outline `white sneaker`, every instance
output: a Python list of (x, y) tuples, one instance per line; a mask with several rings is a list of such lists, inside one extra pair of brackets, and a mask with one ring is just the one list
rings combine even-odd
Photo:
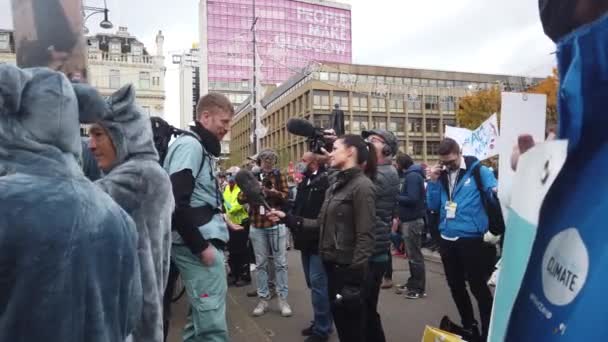
[(289, 317), (292, 315), (292, 311), (290, 306), (287, 302), (286, 300), (279, 298), (278, 301), (278, 306), (282, 316), (285, 317)]
[(264, 299), (260, 299), (260, 300), (257, 305), (253, 311), (253, 316), (259, 317), (260, 316), (264, 315), (267, 310), (269, 306), (269, 305), (268, 301)]

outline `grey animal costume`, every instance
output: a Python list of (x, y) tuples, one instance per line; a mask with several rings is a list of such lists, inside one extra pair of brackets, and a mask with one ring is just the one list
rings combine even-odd
[(171, 217), (174, 207), (174, 200), (168, 175), (158, 162), (158, 156), (154, 146), (150, 120), (135, 104), (135, 92), (132, 86), (128, 85), (117, 91), (104, 103), (100, 103), (101, 99), (98, 94), (81, 92), (80, 87), (75, 86), (81, 100), (81, 105), (88, 109), (86, 116), (81, 116), (81, 121), (88, 123), (96, 122), (105, 128), (115, 147), (117, 158), (110, 170), (104, 170), (105, 174), (95, 183), (131, 215), (136, 224), (139, 237), (138, 248), (144, 297), (142, 315), (134, 334), (135, 341), (156, 342), (163, 342), (163, 319), (162, 300), (169, 273), (171, 238)]
[(77, 101), (72, 87), (64, 75), (44, 68), (23, 70), (4, 64), (0, 69), (0, 341), (99, 342), (123, 341), (133, 330), (141, 311), (142, 294), (138, 258), (136, 253), (137, 235), (133, 221), (113, 200), (85, 177), (77, 162), (81, 149), (79, 134)]

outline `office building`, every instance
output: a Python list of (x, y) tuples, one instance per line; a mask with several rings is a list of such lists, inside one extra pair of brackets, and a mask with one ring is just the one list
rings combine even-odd
[[(305, 139), (288, 133), (285, 124), (291, 118), (303, 118), (312, 122), (318, 127), (329, 128), (335, 103), (345, 114), (345, 129), (347, 133), (360, 134), (363, 130), (377, 128), (391, 130), (399, 140), (399, 150), (407, 153), (420, 162), (433, 162), (437, 160), (437, 151), (444, 132), (445, 125), (456, 125), (456, 112), (460, 98), (477, 90), (495, 87), (515, 91), (522, 90), (538, 80), (512, 76), (400, 68), (334, 63), (321, 63), (303, 73), (295, 75), (262, 99), (265, 110), (260, 122), (267, 128), (267, 134), (261, 138), (261, 148), (273, 148), (279, 153), (281, 167), (286, 167), (289, 161), (298, 160), (307, 149)], [(237, 165), (243, 164), (252, 151), (251, 143), (251, 106), (243, 103), (238, 109), (232, 124), (231, 163)]]

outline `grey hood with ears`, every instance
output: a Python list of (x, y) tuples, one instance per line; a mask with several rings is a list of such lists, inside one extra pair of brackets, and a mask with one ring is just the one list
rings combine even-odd
[(126, 85), (117, 91), (105, 100), (94, 91), (89, 88), (77, 85), (75, 88), (82, 107), (80, 121), (84, 123), (98, 123), (106, 129), (116, 149), (117, 159), (112, 167), (119, 165), (132, 158), (153, 160), (158, 162), (158, 155), (155, 149), (150, 119), (135, 103), (136, 94), (132, 85)]

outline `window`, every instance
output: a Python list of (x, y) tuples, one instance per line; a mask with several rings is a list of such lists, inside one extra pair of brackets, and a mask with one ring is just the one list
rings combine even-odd
[(371, 100), (371, 110), (375, 112), (386, 112), (386, 103), (384, 98), (376, 98), (372, 97)]
[(439, 119), (426, 119), (426, 131), (432, 133), (439, 133)]
[(412, 144), (413, 148), (412, 149), (413, 154), (416, 155), (422, 155), (423, 153), (423, 142), (421, 141), (413, 141)]
[(120, 87), (120, 70), (119, 70), (114, 69), (110, 70), (109, 84), (110, 88), (115, 89), (121, 88)]
[(360, 134), (362, 130), (367, 130), (368, 128), (368, 117), (366, 116), (353, 116), (353, 120), (352, 124), (351, 131), (354, 134)]
[(422, 132), (422, 119), (418, 118), (412, 118), (408, 120), (409, 128), (409, 130), (407, 131), (414, 133), (418, 133)]
[(140, 72), (139, 75), (139, 87), (142, 89), (149, 89), (150, 87), (150, 73), (148, 72)]
[(393, 113), (404, 113), (404, 103), (402, 99), (391, 99), (390, 101), (389, 99), (390, 112)]
[(7, 33), (3, 33), (1, 34), (0, 35), (0, 50), (9, 50), (10, 48), (10, 35)]
[(441, 106), (442, 111), (455, 111), (456, 103), (455, 104), (456, 98), (453, 96), (447, 96), (442, 98)]
[(333, 94), (333, 105), (338, 104), (340, 109), (344, 110), (345, 111), (349, 111), (348, 98), (348, 92), (341, 92), (335, 91)]
[(427, 142), (427, 155), (430, 156), (437, 156), (438, 154), (438, 153), (440, 142)]
[(428, 110), (437, 111), (438, 109), (438, 96), (425, 95), (425, 109)]
[(315, 92), (314, 90), (313, 103), (313, 108), (316, 109), (326, 110), (330, 110), (329, 96), (329, 92), (327, 91), (320, 91), (316, 90)]
[(112, 54), (120, 54), (121, 52), (121, 46), (120, 42), (111, 42), (109, 47), (111, 55)]
[(453, 118), (449, 118), (451, 119), (444, 118), (443, 120), (443, 124), (448, 126), (452, 126), (452, 127), (456, 126), (456, 120)]
[(315, 114), (314, 117), (314, 123), (315, 127), (329, 128), (331, 127), (330, 118), (331, 118), (329, 114)]
[(386, 124), (387, 122), (385, 117), (373, 117), (372, 120), (372, 129), (381, 129), (386, 130)]
[(419, 95), (415, 96), (408, 96), (408, 111), (412, 111), (419, 112), (421, 109), (421, 96)]
[(332, 81), (338, 81), (339, 77), (339, 74), (337, 73), (329, 73), (329, 80)]
[(132, 45), (131, 48), (131, 53), (136, 56), (141, 56), (143, 51), (143, 47), (140, 45)]
[(368, 110), (367, 97), (365, 96), (357, 95), (353, 95), (352, 101), (353, 111), (362, 111), (367, 112)]
[(329, 73), (325, 72), (320, 72), (320, 76), (319, 79), (323, 81), (328, 81), (329, 79)]
[(391, 118), (389, 124), (389, 131), (393, 132), (396, 136), (405, 136), (405, 118)]

